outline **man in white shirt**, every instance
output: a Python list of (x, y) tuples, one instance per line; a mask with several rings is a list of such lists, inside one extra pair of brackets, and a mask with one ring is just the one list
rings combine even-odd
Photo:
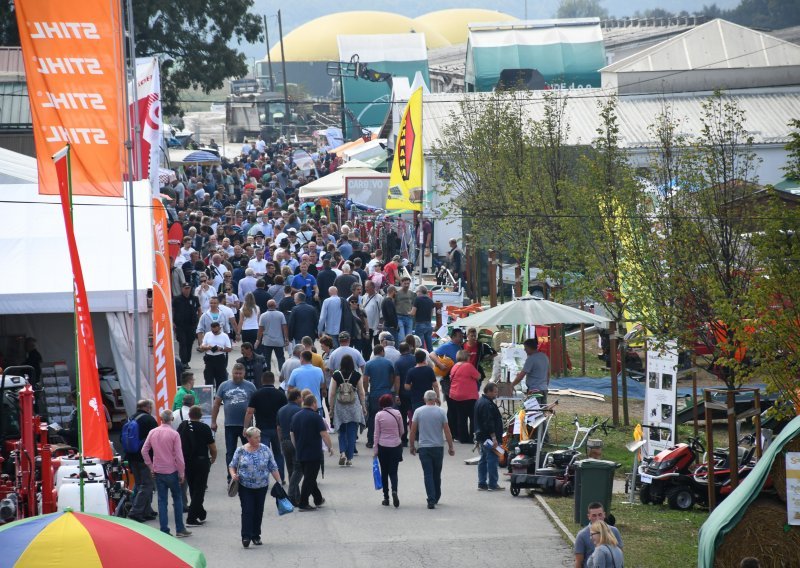
[(383, 253), (381, 249), (377, 249), (374, 254), (374, 257), (366, 264), (368, 274), (369, 276), (373, 275), (378, 264), (383, 264)]
[(376, 290), (375, 283), (368, 279), (365, 286), (365, 293), (358, 299), (362, 309), (366, 314), (368, 330), (367, 344), (363, 353), (371, 352), (373, 344), (373, 338), (377, 336), (381, 317), (381, 306), (383, 298)]
[(240, 153), (243, 156), (248, 156), (251, 149), (251, 145), (247, 140), (246, 138), (245, 138), (242, 145)]
[(200, 277), (200, 285), (195, 290), (195, 294), (200, 304), (201, 312), (205, 312), (209, 310), (210, 306), (210, 300), (212, 297), (216, 297), (216, 289), (211, 287), (209, 284), (207, 275), (203, 273)]
[[(246, 295), (255, 291), (256, 287), (257, 279), (253, 268), (248, 267), (245, 271), (245, 277), (239, 281), (238, 294), (239, 299), (243, 302)], [(262, 255), (263, 257), (263, 250)]]
[(214, 384), (217, 388), (227, 379), (227, 361), (226, 354), (232, 350), (230, 339), (227, 334), (223, 333), (219, 322), (216, 321), (211, 324), (211, 331), (204, 334), (201, 344), (200, 349), (204, 354), (205, 369), (204, 370), (204, 379), (206, 384)]
[[(253, 270), (253, 275), (257, 279), (263, 276), (267, 271), (267, 266), (268, 262), (264, 258), (264, 249), (256, 249), (256, 257), (248, 262), (248, 268)], [(240, 298), (242, 298), (241, 293), (240, 294)]]
[(214, 254), (211, 259), (211, 263), (209, 267), (213, 280), (213, 286), (215, 290), (218, 290), (220, 285), (224, 282), (224, 276), (226, 272), (229, 272), (226, 266), (222, 262), (222, 256), (219, 254)]
[(183, 399), (182, 407), (175, 411), (174, 412), (174, 419), (171, 426), (177, 431), (181, 423), (189, 420), (189, 410), (195, 403), (195, 397), (191, 394), (186, 394)]

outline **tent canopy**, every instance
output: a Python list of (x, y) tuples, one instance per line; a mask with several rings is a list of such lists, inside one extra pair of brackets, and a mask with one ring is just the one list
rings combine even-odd
[(494, 307), (455, 321), (459, 327), (492, 327), (508, 325), (543, 325), (566, 324), (587, 324), (605, 327), (611, 320), (607, 318), (554, 302), (531, 296), (526, 296)]
[(335, 172), (329, 174), (300, 188), (299, 198), (313, 198), (343, 196), (345, 193), (345, 177), (384, 177), (388, 178), (388, 174), (375, 171), (359, 160), (351, 160), (338, 168)]
[(221, 163), (220, 157), (210, 152), (199, 150), (170, 150), (170, 162), (178, 164), (207, 165), (216, 165)]
[(37, 183), (38, 179), (37, 159), (2, 148), (0, 148), (0, 184), (12, 184)]

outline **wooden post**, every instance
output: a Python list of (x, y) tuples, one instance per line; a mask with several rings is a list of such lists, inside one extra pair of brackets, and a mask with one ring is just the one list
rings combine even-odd
[(443, 325), (442, 316), (442, 305), (441, 301), (435, 301), (435, 312), (436, 330), (440, 329)]
[(708, 465), (707, 469), (708, 493), (708, 502), (709, 512), (715, 508), (716, 502), (714, 467), (713, 451), (714, 447), (713, 433), (712, 410), (709, 406), (711, 399), (709, 389), (704, 389), (705, 426), (706, 434), (707, 463)]
[(621, 361), (621, 372), (622, 394), (623, 416), (623, 423), (626, 427), (630, 424), (629, 417), (628, 395), (626, 371), (626, 363), (627, 347), (625, 341), (620, 341)]
[[(580, 340), (581, 362), (581, 376), (586, 377), (586, 363), (585, 340), (585, 325), (581, 323), (580, 328)], [(581, 301), (580, 309), (583, 311), (585, 310), (585, 305), (584, 301)]]
[[(736, 427), (735, 400), (736, 390), (728, 390), (726, 393), (726, 399), (728, 434), (730, 482), (732, 488), (735, 489), (738, 485), (739, 480), (738, 469), (738, 441)], [(708, 451), (712, 451), (711, 447)]]
[(693, 423), (694, 437), (698, 438), (699, 433), (698, 428), (698, 418), (697, 379), (697, 375), (696, 371), (692, 371), (692, 386), (693, 408)]
[(497, 306), (497, 273), (496, 254), (493, 249), (489, 249), (488, 253), (489, 261), (488, 273), (489, 275), (489, 286), (490, 306), (493, 307)]
[(515, 267), (515, 294), (516, 298), (520, 298), (522, 295), (522, 282), (521, 267), (518, 261)]
[(615, 426), (619, 426), (619, 396), (617, 378), (618, 373), (617, 364), (617, 349), (616, 322), (609, 323), (609, 335), (610, 347), (609, 351), (610, 357), (611, 384), (612, 396), (612, 419)]

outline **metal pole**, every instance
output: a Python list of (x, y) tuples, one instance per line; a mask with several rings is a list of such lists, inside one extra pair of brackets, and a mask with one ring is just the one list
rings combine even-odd
[(707, 458), (708, 504), (709, 511), (713, 511), (716, 505), (714, 462), (713, 450), (714, 446), (713, 437), (713, 429), (712, 410), (709, 406), (711, 399), (711, 394), (710, 389), (704, 389), (703, 397), (704, 397), (705, 422), (706, 438)]
[(134, 356), (135, 389), (137, 402), (141, 397), (141, 367), (139, 343), (140, 338), (137, 279), (136, 236), (135, 225), (134, 184), (133, 166), (135, 155), (136, 171), (141, 175), (141, 156), (138, 150), (140, 135), (140, 127), (138, 113), (136, 62), (135, 57), (135, 42), (132, 9), (132, 0), (126, 0), (127, 18), (127, 37), (129, 56), (126, 60), (125, 87), (126, 102), (132, 99), (128, 87), (128, 67), (129, 65), (133, 83), (133, 127), (134, 133), (133, 140), (130, 139), (131, 127), (131, 118), (127, 108), (125, 113), (128, 139), (126, 145), (128, 152), (128, 166), (130, 174), (128, 177), (129, 205), (131, 236), (133, 310), (134, 314), (133, 320), (134, 336), (133, 342)]
[(282, 133), (286, 132), (287, 122), (290, 118), (289, 114), (288, 93), (287, 79), (285, 61), (284, 46), (282, 30), (282, 25), (281, 12), (279, 9), (277, 13), (278, 20), (281, 51), (281, 61), (283, 77), (284, 103), (284, 116)]
[(497, 304), (497, 273), (496, 254), (493, 249), (488, 249), (488, 257), (489, 261), (488, 272), (489, 281), (488, 283), (490, 307), (495, 307)]
[(269, 90), (274, 92), (275, 88), (275, 84), (272, 65), (271, 59), (268, 28), (267, 20), (267, 16), (265, 15), (263, 16), (265, 35), (265, 39), (267, 50), (267, 56), (269, 76), (270, 86)]

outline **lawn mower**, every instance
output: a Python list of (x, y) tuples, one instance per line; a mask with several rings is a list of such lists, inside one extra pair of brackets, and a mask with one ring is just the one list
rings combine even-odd
[(591, 426), (581, 426), (576, 414), (574, 421), (576, 431), (571, 445), (566, 448), (547, 453), (542, 463), (540, 459), (540, 451), (552, 414), (548, 417), (543, 416), (538, 419), (545, 423), (545, 428), (537, 428), (536, 453), (532, 465), (529, 457), (522, 453), (523, 447), (519, 448), (518, 455), (512, 461), (512, 471), (516, 462), (520, 468), (524, 463), (529, 469), (531, 465), (537, 466), (533, 472), (526, 472), (512, 473), (510, 491), (513, 497), (519, 495), (521, 489), (540, 489), (547, 493), (558, 493), (564, 496), (571, 495), (574, 490), (575, 464), (581, 456), (581, 448), (585, 447), (590, 435), (600, 427), (607, 436), (607, 426), (608, 418), (601, 423), (596, 416)]
[(690, 474), (697, 458), (702, 455), (705, 450), (699, 439), (690, 436), (687, 443), (680, 443), (664, 450), (652, 457), (644, 459), (643, 463), (638, 467), (639, 478), (641, 485), (639, 492), (640, 501), (644, 504), (662, 504), (673, 486), (676, 478)]

